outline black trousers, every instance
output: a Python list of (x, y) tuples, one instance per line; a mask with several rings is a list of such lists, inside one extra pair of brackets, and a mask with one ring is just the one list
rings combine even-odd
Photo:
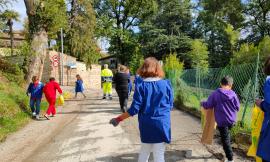
[(270, 161), (262, 160), (262, 162), (268, 162)]
[(230, 130), (232, 127), (233, 126), (228, 126), (226, 127), (218, 127), (218, 129), (220, 133), (222, 143), (224, 151), (226, 155), (226, 158), (230, 161), (234, 160), (233, 159), (233, 151), (231, 145), (231, 141)]
[(128, 91), (117, 91), (117, 93), (119, 97), (120, 107), (122, 112), (126, 112), (127, 110), (128, 96)]

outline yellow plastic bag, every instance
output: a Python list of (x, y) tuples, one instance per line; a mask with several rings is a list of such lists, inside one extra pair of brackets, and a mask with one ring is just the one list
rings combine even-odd
[(252, 133), (252, 143), (248, 151), (247, 155), (255, 158), (256, 160), (256, 162), (262, 162), (262, 159), (256, 156), (257, 148), (262, 125), (264, 118), (264, 113), (259, 107), (255, 106), (253, 109), (252, 114), (252, 121), (251, 126), (252, 130), (251, 135)]
[(58, 106), (63, 106), (64, 104), (64, 98), (61, 94), (57, 99)]
[(64, 99), (67, 100), (72, 98), (72, 94), (69, 92), (64, 92), (63, 95)]

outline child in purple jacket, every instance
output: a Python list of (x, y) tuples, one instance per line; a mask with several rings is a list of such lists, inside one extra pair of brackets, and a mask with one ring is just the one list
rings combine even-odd
[(233, 78), (227, 76), (221, 79), (221, 88), (219, 88), (212, 93), (209, 97), (207, 101), (201, 102), (201, 106), (205, 109), (214, 109), (214, 112), (217, 125), (218, 129), (220, 133), (221, 139), (223, 146), (224, 151), (227, 159), (226, 162), (233, 162), (233, 153), (231, 145), (230, 130), (236, 121), (237, 113), (239, 111), (240, 105), (239, 100), (236, 94), (232, 89), (233, 83)]

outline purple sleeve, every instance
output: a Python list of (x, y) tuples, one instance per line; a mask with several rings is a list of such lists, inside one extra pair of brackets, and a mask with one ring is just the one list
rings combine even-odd
[(237, 95), (235, 95), (235, 99), (234, 102), (236, 110), (239, 111), (240, 109), (240, 103), (239, 99)]
[(201, 106), (205, 109), (213, 109), (215, 105), (214, 98), (215, 92), (214, 92), (208, 97), (207, 101), (203, 101), (201, 102)]

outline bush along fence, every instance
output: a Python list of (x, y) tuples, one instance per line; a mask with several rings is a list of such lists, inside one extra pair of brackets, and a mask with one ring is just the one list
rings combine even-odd
[(263, 72), (263, 64), (259, 60), (259, 56), (257, 60), (254, 64), (246, 64), (234, 66), (229, 66), (222, 68), (200, 68), (184, 70), (183, 72), (175, 70), (166, 72), (166, 76), (170, 79), (174, 88), (176, 101), (178, 105), (198, 111), (202, 110), (201, 109), (199, 101), (206, 100), (209, 95), (216, 89), (220, 86), (220, 82), (221, 78), (228, 75), (234, 78), (234, 82), (233, 89), (239, 97), (241, 104), (240, 112), (238, 114), (238, 122), (236, 127), (234, 133), (238, 133), (239, 131), (247, 133), (251, 133), (251, 115), (254, 104), (255, 98), (263, 97), (262, 91), (262, 87), (265, 80), (265, 76)]

